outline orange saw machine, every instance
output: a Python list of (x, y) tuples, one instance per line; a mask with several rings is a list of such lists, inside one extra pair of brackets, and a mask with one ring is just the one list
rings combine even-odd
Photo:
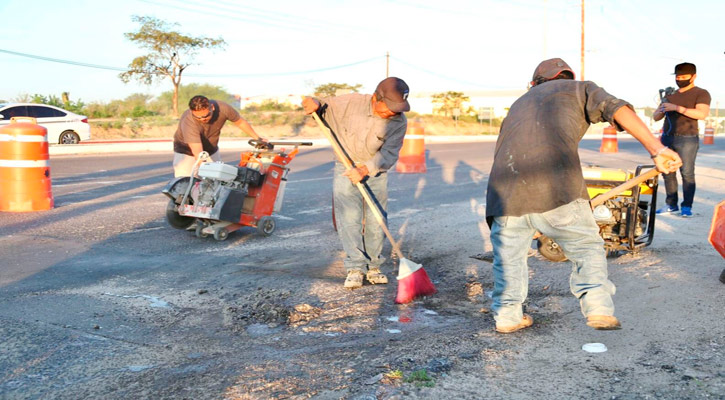
[[(277, 226), (272, 213), (280, 211), (289, 169), (288, 165), (299, 152), (299, 146), (311, 146), (312, 142), (265, 142), (253, 139), (248, 142), (254, 150), (242, 152), (238, 166), (217, 162), (212, 162), (207, 152), (201, 152), (193, 168), (191, 177), (180, 177), (172, 179), (161, 192), (170, 198), (166, 211), (167, 222), (174, 228), (195, 231), (197, 237), (203, 238), (212, 235), (217, 240), (225, 240), (230, 233), (244, 226), (255, 227), (263, 236), (270, 236)], [(275, 146), (294, 146), (289, 153), (283, 148), (276, 150)]]

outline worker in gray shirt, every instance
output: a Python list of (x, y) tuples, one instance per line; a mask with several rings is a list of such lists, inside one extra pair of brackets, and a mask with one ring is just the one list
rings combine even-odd
[(335, 165), (333, 187), (334, 210), (339, 235), (346, 255), (344, 261), (347, 277), (343, 287), (352, 289), (362, 287), (364, 276), (371, 284), (384, 284), (389, 281), (379, 268), (385, 260), (381, 255), (385, 235), (371, 211), (366, 209), (365, 201), (355, 184), (362, 182), (368, 186), (383, 212), (387, 207), (387, 170), (396, 163), (407, 127), (407, 119), (403, 113), (411, 108), (407, 100), (409, 89), (407, 84), (399, 78), (389, 77), (380, 82), (372, 96), (355, 93), (318, 99), (309, 97), (303, 98), (302, 105), (306, 114), (317, 112), (335, 134), (340, 144), (355, 166), (348, 171), (339, 161)]

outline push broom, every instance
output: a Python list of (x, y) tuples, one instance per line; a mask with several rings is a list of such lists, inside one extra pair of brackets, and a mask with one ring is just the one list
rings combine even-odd
[[(398, 281), (398, 290), (395, 302), (403, 304), (411, 302), (415, 298), (419, 296), (426, 296), (434, 294), (436, 290), (433, 284), (421, 264), (418, 264), (404, 257), (398, 245), (393, 238), (384, 220), (382, 212), (374, 201), (368, 187), (359, 181), (356, 185), (369, 207), (372, 211), (376, 220), (383, 230), (392, 247), (393, 252), (399, 258)], [(344, 165), (346, 170), (353, 169), (353, 163), (343, 151), (335, 135), (322, 121), (315, 111), (312, 115), (328, 141), (330, 142), (335, 153), (340, 162)]]

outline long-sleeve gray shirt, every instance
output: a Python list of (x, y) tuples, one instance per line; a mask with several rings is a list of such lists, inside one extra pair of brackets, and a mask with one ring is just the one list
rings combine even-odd
[(354, 93), (345, 95), (318, 99), (321, 104), (319, 113), (336, 135), (343, 148), (356, 164), (363, 164), (367, 166), (370, 175), (373, 176), (392, 167), (397, 161), (407, 127), (407, 120), (404, 114), (397, 114), (387, 119), (380, 118), (373, 113), (371, 102), (372, 96)]

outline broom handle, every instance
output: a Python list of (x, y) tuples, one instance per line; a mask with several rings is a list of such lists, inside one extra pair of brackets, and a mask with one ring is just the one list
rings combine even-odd
[(591, 207), (593, 208), (618, 195), (622, 192), (631, 188), (653, 177), (657, 176), (660, 172), (655, 169), (657, 168), (652, 168), (646, 172), (635, 177), (604, 193), (597, 196), (590, 201)]
[[(383, 230), (392, 247), (393, 251), (397, 255), (399, 259), (405, 258), (392, 236), (383, 218), (382, 213), (372, 198), (366, 187), (359, 181), (356, 185), (369, 207), (373, 212), (375, 218)], [(316, 111), (311, 114), (332, 146), (333, 149), (337, 157), (343, 164), (348, 171), (353, 168), (352, 161), (345, 155), (332, 132), (321, 120)]]

